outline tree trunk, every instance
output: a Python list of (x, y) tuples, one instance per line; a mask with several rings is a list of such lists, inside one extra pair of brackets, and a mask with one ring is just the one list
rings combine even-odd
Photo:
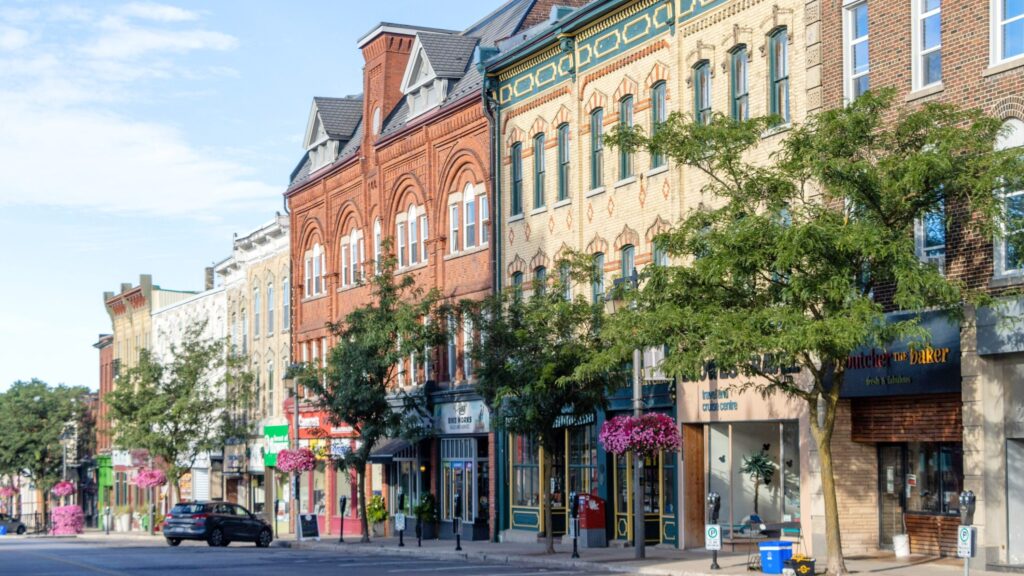
[(44, 527), (48, 526), (51, 530), (53, 526), (49, 526), (49, 491), (41, 491), (42, 497), (42, 515), (41, 520)]
[(550, 451), (545, 450), (543, 460), (544, 472), (544, 478), (548, 485), (540, 487), (545, 495), (542, 499), (543, 512), (545, 520), (545, 536), (546, 546), (545, 553), (550, 554), (555, 554), (553, 535), (553, 518), (552, 501), (553, 495), (550, 490), (550, 483), (552, 471), (552, 457)]
[(366, 463), (360, 463), (357, 468), (357, 476), (358, 492), (360, 495), (360, 499), (359, 503), (361, 515), (360, 521), (362, 533), (361, 543), (370, 543), (369, 526), (367, 513), (366, 480), (365, 476), (366, 468)]
[(754, 507), (754, 514), (759, 516), (759, 510), (758, 512), (759, 504), (759, 493), (760, 481), (759, 477), (755, 476), (754, 481), (755, 479), (755, 491), (754, 498), (755, 496)]
[(831, 445), (842, 380), (838, 374), (831, 390), (822, 395), (825, 401), (825, 412), (822, 426), (818, 422), (818, 409), (816, 403), (811, 405), (810, 423), (812, 434), (817, 444), (824, 504), (827, 560), (827, 575), (832, 576), (845, 576), (847, 572), (842, 550), (839, 516)]

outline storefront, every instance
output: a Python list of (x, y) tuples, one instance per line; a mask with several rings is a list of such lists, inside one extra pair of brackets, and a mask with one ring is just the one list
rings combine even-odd
[(345, 535), (359, 535), (358, 506), (359, 498), (354, 470), (339, 471), (335, 462), (356, 447), (355, 432), (349, 425), (333, 425), (325, 412), (312, 412), (301, 412), (298, 419), (299, 429), (299, 447), (311, 449), (317, 459), (313, 470), (302, 474), (299, 483), (298, 505), (300, 514), (313, 514), (317, 516), (320, 533), (325, 534), (337, 534), (342, 526), (339, 514), (339, 496), (348, 496), (344, 527)]
[[(777, 393), (766, 397), (751, 389), (742, 389), (747, 379), (710, 368), (700, 382), (685, 382), (679, 385), (678, 402), (683, 443), (681, 480), (683, 519), (682, 547), (701, 549), (704, 545), (703, 531), (706, 520), (706, 495), (712, 491), (720, 495), (719, 521), (725, 541), (736, 541), (768, 535), (804, 543), (803, 552), (810, 552), (805, 535), (810, 533), (810, 519), (801, 511), (809, 508), (807, 484), (807, 469), (809, 435), (806, 402)], [(751, 473), (755, 467), (765, 472), (758, 477)]]
[[(441, 402), (434, 404), (434, 426), (438, 457), (436, 471), (438, 509), (440, 522), (440, 538), (453, 540), (457, 498), (461, 503), (461, 520), (460, 533), (463, 539), (485, 540), (490, 537), (491, 504), (493, 497), (491, 490), (491, 455), (493, 448), (490, 444), (490, 413), (481, 399)], [(402, 478), (401, 472), (396, 469), (396, 478)], [(401, 465), (397, 461), (393, 466)]]
[(288, 488), (289, 475), (285, 473), (279, 473), (276, 469), (277, 455), (280, 450), (287, 449), (289, 445), (289, 426), (285, 424), (269, 424), (263, 426), (263, 436), (264, 440), (261, 450), (265, 473), (265, 482), (264, 487), (265, 501), (264, 514), (274, 526), (276, 534), (289, 531), (291, 492)]
[[(964, 481), (964, 462), (959, 325), (938, 314), (921, 314), (920, 325), (931, 335), (927, 346), (906, 341), (895, 342), (885, 348), (860, 350), (847, 359), (842, 398), (848, 399), (851, 423), (850, 442), (874, 446), (877, 464), (866, 469), (865, 464), (836, 458), (836, 474), (862, 473), (876, 467), (878, 545), (879, 549), (893, 549), (896, 536), (908, 535), (911, 552), (932, 555), (956, 555), (956, 528), (959, 523), (959, 497)], [(908, 319), (907, 314), (889, 316), (891, 322)]]

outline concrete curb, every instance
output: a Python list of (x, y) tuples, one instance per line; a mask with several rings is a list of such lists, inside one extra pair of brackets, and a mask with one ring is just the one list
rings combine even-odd
[[(638, 570), (632, 567), (618, 566), (587, 561), (552, 557), (525, 556), (503, 553), (468, 551), (458, 552), (453, 550), (447, 551), (434, 549), (385, 547), (361, 544), (344, 544), (321, 542), (299, 542), (288, 540), (286, 541), (274, 541), (273, 546), (297, 549), (344, 551), (348, 553), (371, 555), (404, 555), (437, 560), (467, 560), (482, 561), (500, 564), (509, 564), (513, 563), (531, 566), (569, 568), (614, 573), (636, 574)], [(655, 572), (650, 574), (673, 574), (669, 572)]]

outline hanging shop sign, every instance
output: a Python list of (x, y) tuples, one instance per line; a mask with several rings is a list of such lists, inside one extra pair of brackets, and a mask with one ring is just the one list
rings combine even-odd
[(489, 411), (482, 400), (469, 401), (439, 404), (435, 405), (434, 421), (435, 429), (442, 434), (469, 434), (486, 433), (490, 431), (490, 418)]
[(289, 429), (288, 425), (279, 425), (275, 426), (264, 426), (264, 437), (265, 441), (264, 454), (264, 464), (271, 467), (276, 466), (277, 455), (280, 450), (287, 449), (289, 445)]
[[(841, 395), (845, 398), (927, 394), (957, 392), (961, 390), (960, 363), (960, 325), (939, 312), (920, 313), (920, 326), (931, 334), (927, 345), (906, 339), (893, 342), (883, 348), (861, 348), (846, 358), (845, 365), (845, 378)], [(888, 322), (904, 321), (914, 316), (907, 313), (887, 315)]]

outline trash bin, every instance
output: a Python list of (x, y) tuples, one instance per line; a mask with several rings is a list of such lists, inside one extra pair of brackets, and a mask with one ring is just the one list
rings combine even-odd
[(761, 558), (762, 572), (766, 574), (781, 574), (786, 561), (792, 557), (792, 542), (778, 541), (766, 541), (759, 544), (760, 554)]

